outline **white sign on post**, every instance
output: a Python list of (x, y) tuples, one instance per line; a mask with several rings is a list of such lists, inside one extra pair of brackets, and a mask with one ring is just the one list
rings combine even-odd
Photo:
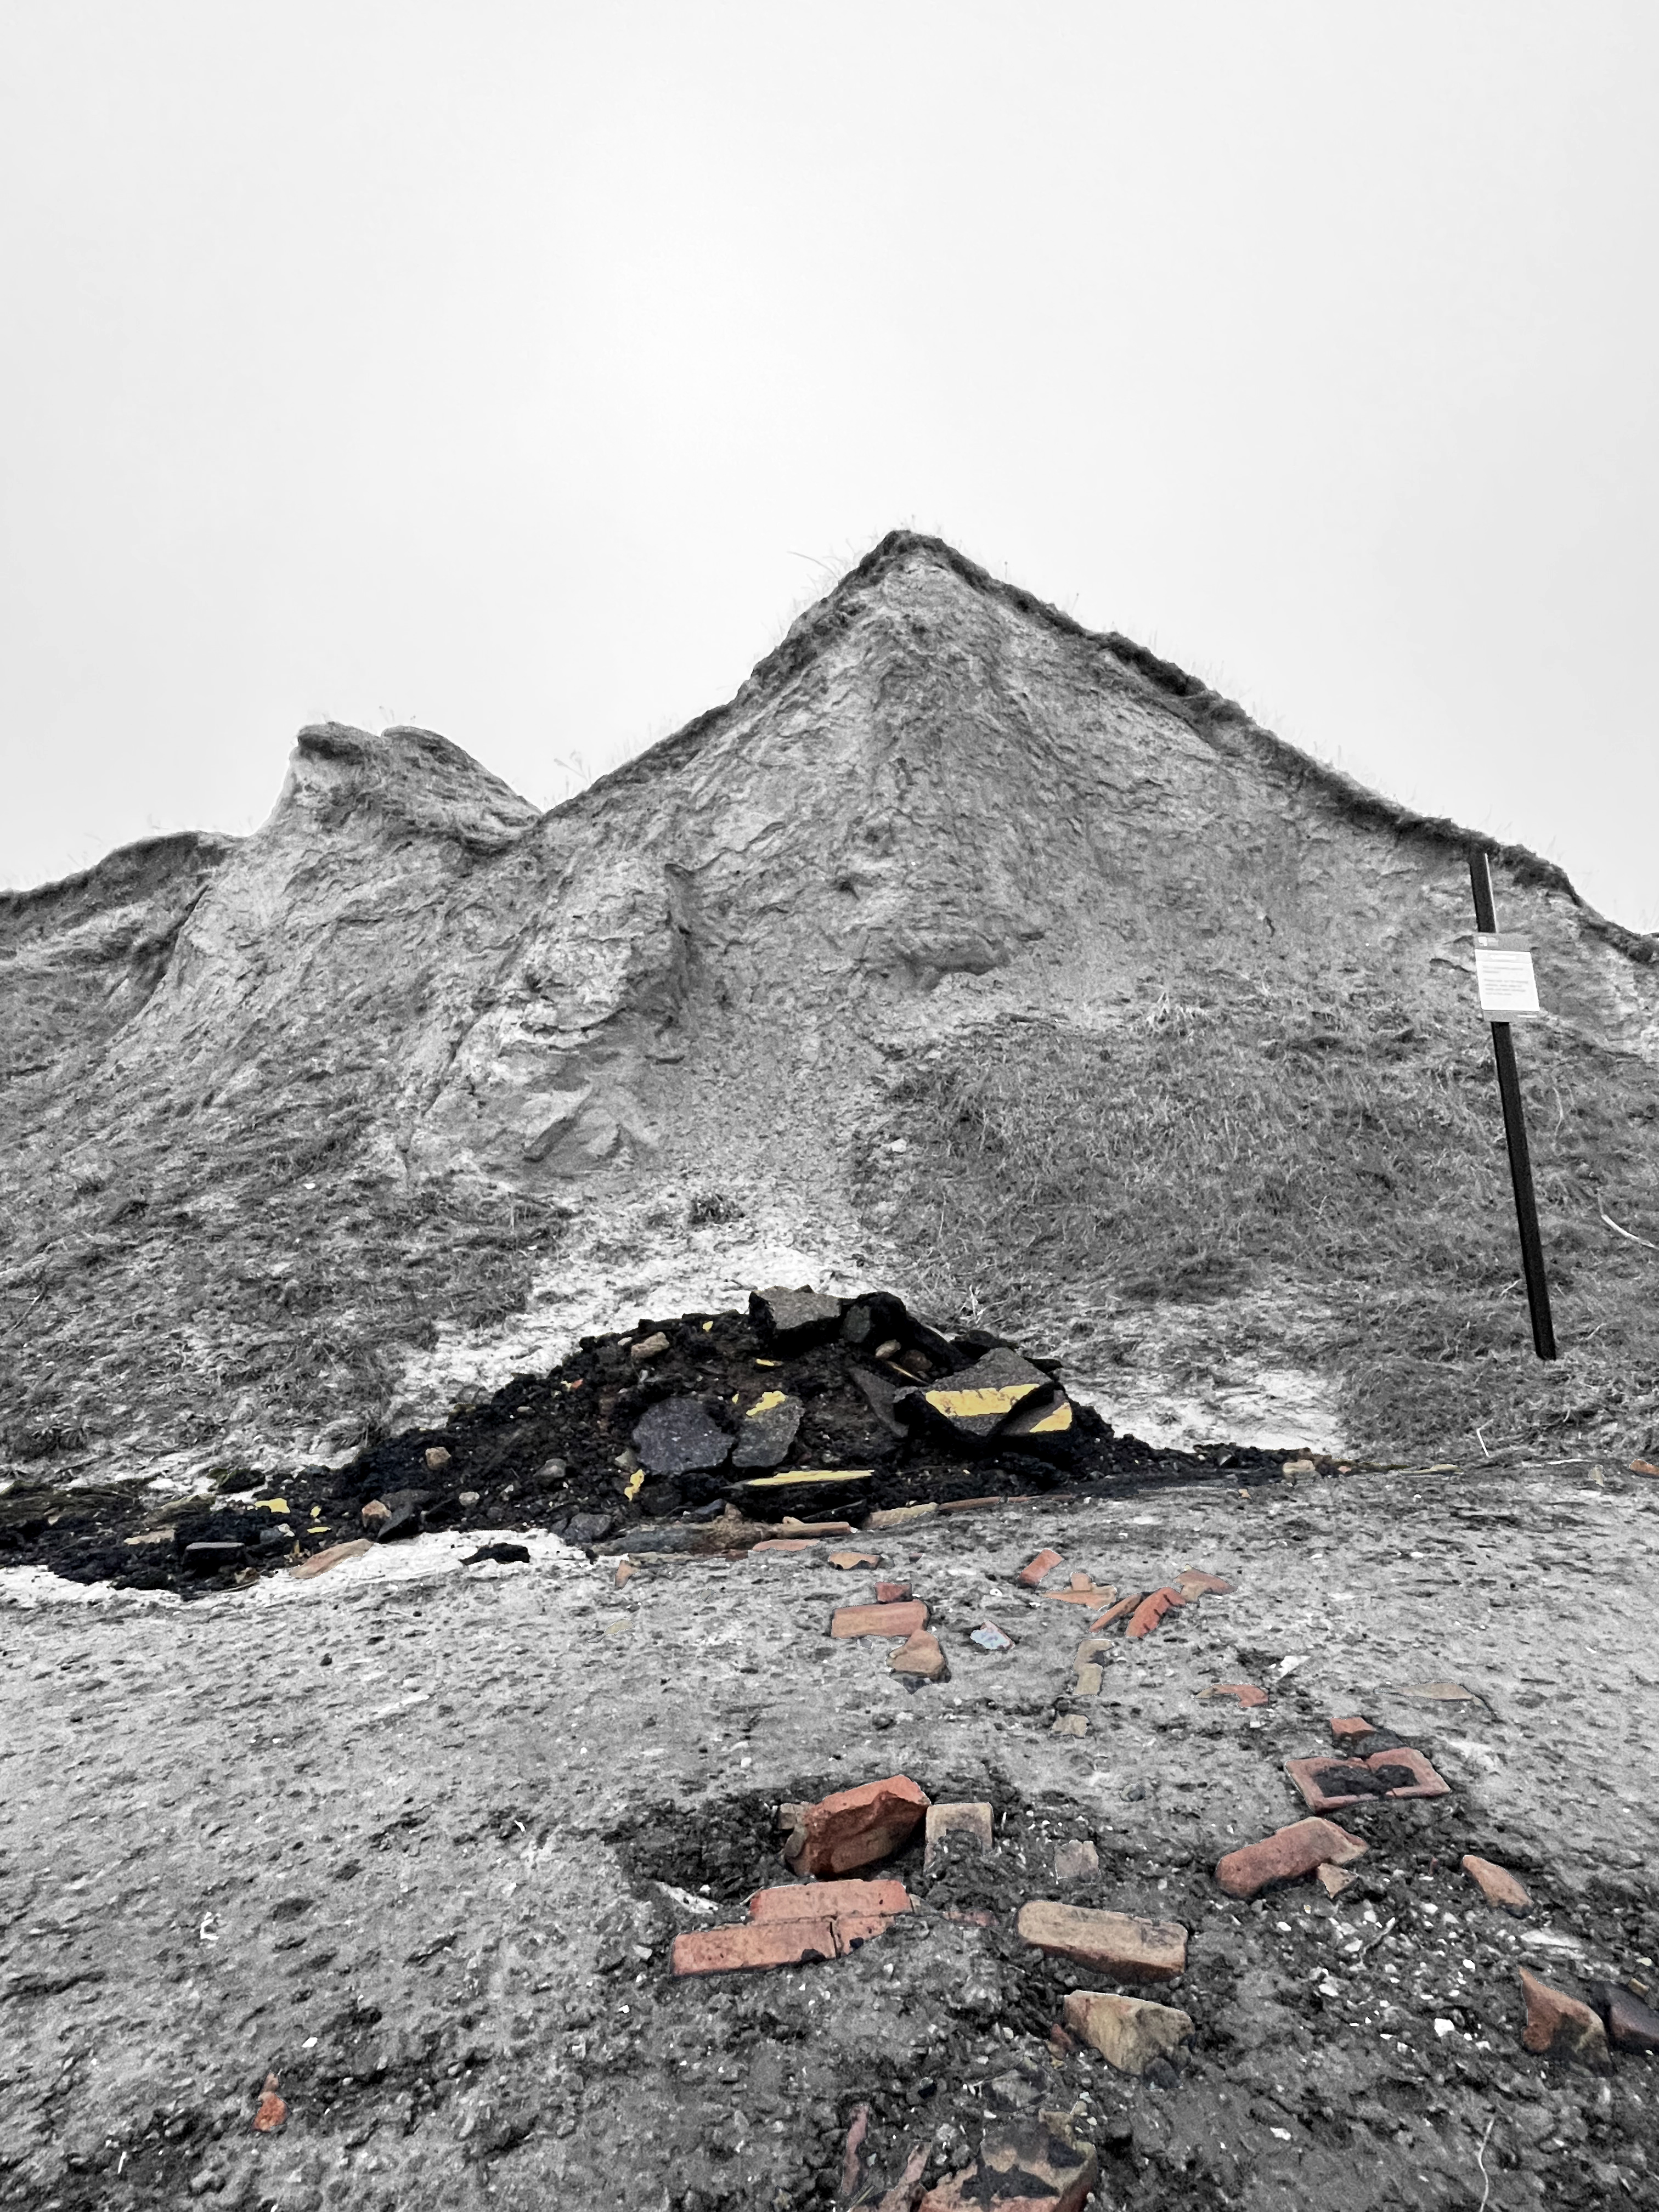
[(1529, 944), (1524, 937), (1513, 933), (1481, 933), (1475, 936), (1476, 978), (1482, 1016), (1489, 1021), (1510, 1023), (1542, 1018)]

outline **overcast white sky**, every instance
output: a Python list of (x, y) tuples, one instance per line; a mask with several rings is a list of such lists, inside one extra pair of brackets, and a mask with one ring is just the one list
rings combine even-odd
[(1659, 927), (1659, 769), (1655, 680), (1659, 11), (1650, 0), (1372, 6), (1164, 0), (1115, 4), (532, 4), (532, 0), (145, 0), (9, 8), (0, 55), (0, 882), (40, 882), (163, 828), (252, 828), (270, 808), (295, 729), (318, 718), (435, 726), (544, 805), (731, 693), (799, 607), (895, 524), (933, 531), (1091, 625), (1128, 630), (1232, 694), (1288, 738), (1406, 800), (1522, 840), (1563, 861), (1591, 902), (1633, 926)]

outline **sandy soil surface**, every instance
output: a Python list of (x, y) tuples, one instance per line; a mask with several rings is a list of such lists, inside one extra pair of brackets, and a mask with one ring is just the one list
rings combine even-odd
[[(1531, 2056), (1521, 2047), (1520, 1965), (1579, 1996), (1599, 1977), (1657, 1979), (1651, 1565), (1659, 1481), (1578, 1468), (1305, 1480), (1269, 1500), (1217, 1486), (936, 1518), (860, 1539), (931, 1606), (951, 1679), (907, 1690), (880, 1642), (830, 1639), (832, 1608), (873, 1595), (872, 1571), (836, 1569), (819, 1550), (649, 1562), (618, 1590), (615, 1563), (537, 1537), (528, 1565), (462, 1568), (462, 1540), (434, 1534), (328, 1573), (191, 1604), (9, 1577), (0, 1620), (0, 2203), (58, 2212), (183, 2203), (383, 2212), (402, 2206), (875, 2207), (919, 2148), (933, 2185), (1024, 2112), (1060, 2111), (1099, 2152), (1099, 2205), (1516, 2207), (1659, 2203), (1659, 2061), (1620, 2051), (1608, 2071)], [(893, 1863), (917, 1909), (850, 1957), (792, 1970), (677, 1982), (668, 1970), (676, 1933), (739, 1917), (751, 1890), (783, 1881), (775, 1808), (891, 1774), (996, 1809), (994, 1855), (928, 1880), (917, 1838)], [(1043, 1896), (1181, 1921), (1190, 1932), (1186, 1974), (1154, 1991), (1195, 2022), (1177, 2062), (1137, 2080), (1049, 2039), (1068, 1988), (1110, 1986), (1020, 1942), (1013, 1914)], [(1370, 1849), (1340, 1899), (1306, 1881), (1238, 1904), (1213, 1881), (1217, 1856), (1302, 1814), (1282, 1761), (1330, 1749), (1329, 1717), (1360, 1713), (1426, 1751), (1452, 1790), (1436, 1802), (1370, 1801), (1339, 1816)], [(1101, 1583), (1147, 1589), (1194, 1564), (1235, 1583), (1107, 1653), (1097, 1698), (1069, 1695), (1087, 1613), (1023, 1589), (1017, 1572), (1043, 1544)], [(1458, 1867), (1471, 1849), (1517, 1870), (1535, 1901), (1525, 1919), (1485, 1905)], [(1269, 1692), (1255, 1712), (1199, 1698), (1206, 1685), (1250, 1681)], [(1054, 1847), (1089, 1838), (1097, 1874), (1060, 1882)], [(276, 2132), (252, 2127), (268, 2074), (289, 2108)], [(860, 2106), (868, 2127), (851, 2190), (843, 2190), (844, 2142)], [(988, 1617), (1014, 1641), (1002, 1655), (968, 1641)]]

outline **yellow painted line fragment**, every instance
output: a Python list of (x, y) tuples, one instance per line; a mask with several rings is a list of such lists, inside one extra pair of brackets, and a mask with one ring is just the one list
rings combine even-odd
[(975, 1418), (1009, 1413), (1039, 1387), (1030, 1382), (965, 1390), (936, 1390), (925, 1393), (927, 1403), (945, 1418)]
[(628, 1479), (624, 1492), (625, 1498), (630, 1501), (635, 1498), (642, 1486), (644, 1480), (644, 1469), (635, 1470)]
[(258, 1506), (280, 1515), (287, 1515), (290, 1510), (286, 1499), (277, 1498), (272, 1499), (253, 1501)]
[(762, 1395), (748, 1410), (745, 1418), (752, 1419), (784, 1403), (786, 1394), (778, 1390), (771, 1390)]
[(782, 1363), (777, 1360), (757, 1358), (755, 1364), (761, 1368), (773, 1369), (780, 1366)]
[(1073, 1408), (1069, 1401), (1063, 1402), (1044, 1413), (1022, 1432), (1031, 1435), (1041, 1435), (1064, 1431), (1072, 1425)]

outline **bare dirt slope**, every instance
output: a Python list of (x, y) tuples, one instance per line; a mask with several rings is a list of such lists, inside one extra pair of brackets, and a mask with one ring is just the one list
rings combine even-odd
[(117, 854), (80, 879), (0, 901), (5, 1431), (12, 1463), (137, 1470), (166, 1455), (327, 1455), (641, 1310), (726, 1303), (745, 1281), (886, 1276), (951, 1308), (1060, 1334), (1119, 1418), (1166, 1431), (1364, 1448), (1431, 1445), (1451, 1421), (1506, 1444), (1613, 1420), (1639, 1445), (1656, 1403), (1646, 1322), (1656, 1254), (1601, 1221), (1659, 1243), (1655, 948), (1588, 913), (1557, 871), (1518, 851), (1495, 854), (1500, 920), (1534, 935), (1551, 1023), (1534, 1059), (1541, 1169), (1571, 1358), (1541, 1381), (1524, 1361), (1483, 1033), (1470, 1012), (1471, 925), (1461, 834), (1387, 805), (1282, 745), (1223, 699), (1119, 637), (1092, 635), (929, 539), (892, 535), (793, 628), (732, 701), (545, 817), (431, 732), (306, 730), (272, 819), (246, 840), (176, 837)]

